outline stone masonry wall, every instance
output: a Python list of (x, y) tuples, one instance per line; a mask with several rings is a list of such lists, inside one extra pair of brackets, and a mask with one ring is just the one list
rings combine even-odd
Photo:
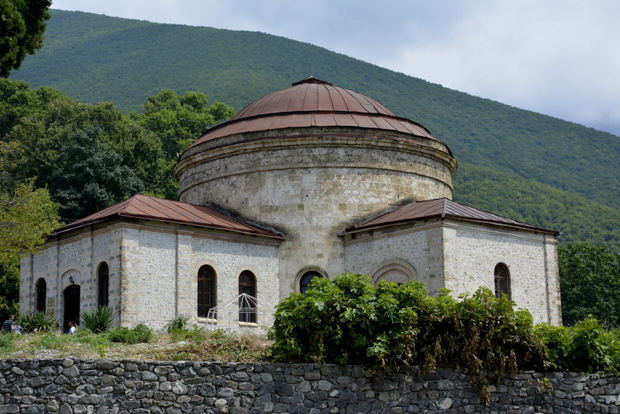
[(140, 414), (161, 413), (179, 414), (186, 413), (309, 413), (313, 414), (360, 413), (580, 413), (584, 412), (617, 413), (620, 408), (620, 377), (594, 374), (521, 372), (510, 376), (491, 388), (490, 406), (483, 405), (477, 391), (463, 372), (443, 370), (420, 377), (414, 367), (407, 373), (388, 374), (385, 378), (378, 378), (362, 367), (306, 364), (292, 365), (261, 363), (158, 362), (91, 360), (68, 358), (63, 360), (0, 360), (0, 413), (136, 413)]
[(444, 251), (445, 287), (456, 293), (468, 292), (472, 293), (480, 286), (486, 286), (494, 292), (494, 268), (499, 263), (503, 263), (509, 269), (510, 287), (510, 297), (518, 307), (528, 309), (531, 313), (535, 323), (561, 324), (561, 306), (559, 296), (559, 285), (555, 282), (559, 279), (558, 268), (550, 268), (549, 263), (557, 263), (557, 258), (549, 261), (547, 251), (551, 249), (555, 252), (557, 242), (550, 243), (545, 234), (507, 229), (451, 220), (444, 220)]
[[(279, 298), (278, 271), (278, 241), (257, 237), (178, 225), (139, 221), (106, 223), (96, 230), (79, 230), (60, 241), (47, 242), (41, 254), (25, 255), (22, 260), (20, 287), (20, 313), (36, 312), (36, 281), (44, 278), (47, 286), (47, 311), (62, 324), (65, 304), (63, 292), (73, 282), (80, 287), (80, 312), (96, 309), (98, 302), (98, 268), (104, 261), (109, 267), (109, 306), (114, 309), (115, 324), (131, 327), (144, 323), (155, 330), (163, 329), (168, 322), (178, 316), (186, 316), (194, 323), (202, 325), (211, 324), (231, 330), (243, 330), (273, 325), (273, 314)], [(222, 306), (235, 301), (238, 295), (238, 279), (241, 271), (248, 270), (255, 274), (259, 310), (256, 326), (242, 325), (238, 322), (238, 306), (231, 306), (228, 313), (220, 310), (218, 322), (197, 317), (197, 274), (201, 265), (210, 265), (216, 273), (217, 306)]]
[(330, 278), (349, 270), (343, 264), (344, 250), (338, 234), (353, 224), (357, 224), (406, 202), (452, 196), (451, 178), (456, 168), (456, 162), (445, 145), (437, 141), (421, 138), (417, 142), (411, 135), (373, 129), (335, 127), (331, 128), (297, 128), (235, 135), (206, 141), (187, 150), (175, 168), (175, 175), (179, 181), (179, 201), (202, 205), (215, 205), (267, 226), (276, 228), (286, 236), (280, 247), (279, 300), (299, 291), (295, 276), (304, 268), (315, 267)]

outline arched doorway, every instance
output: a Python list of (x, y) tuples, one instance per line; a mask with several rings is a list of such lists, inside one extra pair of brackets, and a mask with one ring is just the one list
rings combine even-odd
[(70, 284), (64, 291), (64, 311), (63, 332), (67, 332), (69, 327), (69, 320), (79, 324), (80, 310), (80, 285)]

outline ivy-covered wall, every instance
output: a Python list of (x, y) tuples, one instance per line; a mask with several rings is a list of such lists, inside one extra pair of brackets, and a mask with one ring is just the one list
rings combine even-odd
[(576, 413), (589, 412), (618, 413), (620, 406), (620, 376), (594, 374), (521, 372), (509, 375), (496, 386), (490, 386), (489, 405), (483, 404), (482, 398), (465, 373), (452, 370), (441, 370), (421, 377), (415, 367), (404, 373), (389, 373), (381, 379), (359, 366), (346, 366), (307, 364), (177, 362), (161, 362), (90, 360), (68, 358), (63, 360), (0, 360), (0, 413), (139, 413), (229, 413), (233, 414), (258, 413), (410, 413), (427, 412), (470, 413)]

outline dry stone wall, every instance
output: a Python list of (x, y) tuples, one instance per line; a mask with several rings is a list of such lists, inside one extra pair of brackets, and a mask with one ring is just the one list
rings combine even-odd
[(620, 377), (594, 374), (522, 372), (510, 375), (496, 386), (491, 386), (490, 404), (485, 406), (466, 373), (450, 370), (442, 370), (421, 377), (414, 367), (406, 373), (390, 373), (384, 378), (378, 378), (362, 367), (306, 364), (292, 365), (260, 363), (154, 362), (67, 359), (61, 360), (0, 360), (0, 413), (136, 413), (140, 414), (161, 413), (179, 414), (186, 413), (309, 413), (313, 414), (360, 413), (578, 413), (586, 412), (617, 413), (620, 408)]

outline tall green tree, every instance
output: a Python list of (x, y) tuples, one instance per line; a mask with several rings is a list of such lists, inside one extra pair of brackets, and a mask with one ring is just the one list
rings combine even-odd
[(130, 167), (124, 163), (121, 155), (111, 147), (104, 144), (97, 139), (98, 131), (91, 129), (77, 131), (59, 150), (53, 169), (47, 178), (51, 191), (54, 195), (54, 199), (60, 204), (59, 212), (64, 220), (74, 220), (89, 215), (114, 204), (144, 190), (144, 183)]
[(11, 70), (19, 68), (27, 54), (32, 54), (43, 46), (43, 40), (46, 27), (46, 21), (51, 17), (48, 10), (51, 5), (51, 0), (0, 0), (0, 77), (8, 77)]
[(18, 150), (17, 144), (0, 142), (0, 316), (17, 311), (19, 296), (19, 255), (24, 252), (35, 253), (45, 241), (46, 236), (59, 226), (57, 207), (55, 203), (50, 200), (48, 190), (34, 187), (33, 180), (17, 183), (12, 180), (9, 171), (14, 155)]
[(166, 159), (176, 161), (180, 153), (204, 133), (208, 128), (234, 116), (234, 110), (229, 106), (217, 101), (208, 107), (208, 97), (202, 92), (189, 91), (180, 96), (171, 90), (166, 89), (153, 96), (148, 97), (144, 106), (144, 113), (140, 114), (135, 113), (131, 114), (140, 124), (156, 134), (160, 138)]
[(119, 111), (110, 103), (91, 105), (74, 101), (55, 91), (41, 90), (34, 93), (26, 91), (23, 85), (5, 86), (3, 95), (23, 109), (23, 116), (15, 115), (9, 104), (0, 104), (0, 116), (7, 114), (0, 121), (0, 130), (7, 131), (2, 139), (8, 142), (18, 142), (23, 154), (16, 160), (12, 172), (18, 181), (34, 178), (36, 187), (49, 187), (51, 199), (60, 204), (61, 217), (67, 221), (77, 219), (120, 201), (138, 192), (144, 191), (156, 195), (164, 195), (160, 189), (168, 179), (164, 169), (165, 165), (159, 138)]
[(558, 253), (562, 302), (562, 310), (564, 325), (573, 325), (579, 321), (586, 318), (590, 315), (602, 322), (608, 328), (620, 328), (620, 254), (615, 254), (605, 245), (598, 246), (586, 243), (571, 243), (560, 245)]
[(144, 106), (144, 112), (139, 114), (134, 112), (130, 115), (142, 126), (159, 138), (164, 155), (165, 165), (162, 182), (161, 190), (166, 198), (175, 198), (178, 186), (172, 175), (172, 170), (178, 160), (180, 154), (209, 128), (234, 116), (234, 110), (228, 105), (218, 102), (208, 105), (208, 97), (202, 92), (189, 91), (180, 96), (171, 90), (166, 89), (153, 96), (148, 97)]

